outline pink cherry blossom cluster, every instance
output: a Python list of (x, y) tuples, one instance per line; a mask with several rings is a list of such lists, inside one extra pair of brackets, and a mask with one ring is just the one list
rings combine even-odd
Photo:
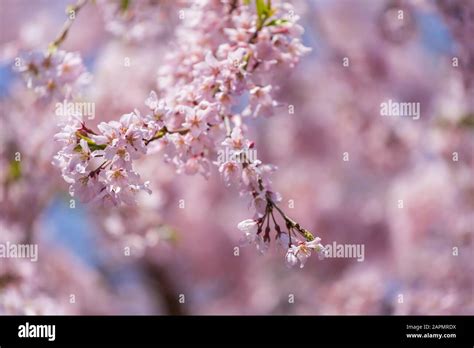
[(105, 205), (117, 206), (121, 203), (134, 204), (136, 194), (141, 191), (151, 193), (147, 182), (142, 182), (138, 173), (134, 171), (132, 161), (147, 153), (145, 142), (150, 133), (149, 125), (144, 123), (138, 112), (123, 115), (118, 121), (103, 122), (98, 125), (99, 134), (86, 127), (80, 116), (73, 115), (65, 122), (61, 131), (55, 135), (55, 139), (65, 144), (54, 158), (54, 164), (61, 168), (63, 177), (70, 185), (70, 194), (77, 197), (83, 202), (99, 202)]
[[(273, 85), (272, 77), (293, 67), (309, 49), (301, 43), (302, 27), (297, 24), (298, 18), (290, 4), (258, 0), (255, 5), (233, 2), (225, 6), (219, 1), (210, 0), (193, 3), (177, 31), (177, 49), (170, 52), (163, 67), (159, 70), (158, 93), (152, 91), (145, 102), (151, 113), (143, 116), (137, 112), (122, 116), (120, 121), (99, 124), (100, 134), (96, 134), (74, 117), (56, 137), (66, 144), (56, 158), (65, 178), (71, 185), (71, 192), (76, 194), (84, 201), (106, 201), (114, 204), (134, 202), (134, 194), (142, 190), (148, 191), (147, 185), (140, 182), (138, 174), (133, 170), (132, 162), (146, 153), (152, 142), (165, 150), (165, 158), (176, 166), (177, 171), (192, 175), (198, 173), (209, 178), (211, 163), (217, 164), (227, 186), (233, 183), (239, 186), (241, 194), (250, 196), (255, 213), (252, 233), (247, 222), (239, 225), (247, 236), (247, 241), (254, 243), (259, 251), (266, 250), (270, 241), (270, 215), (276, 232), (276, 238), (281, 242), (286, 234), (287, 261), (293, 266), (299, 260), (302, 266), (312, 250), (322, 253), (323, 248), (311, 233), (285, 215), (277, 205), (281, 198), (271, 187), (270, 175), (276, 168), (245, 155), (256, 144), (243, 136), (247, 129), (246, 120), (250, 117), (271, 116), (278, 104), (272, 93), (278, 87)], [(213, 161), (218, 151), (231, 150), (235, 156), (222, 162)], [(276, 210), (284, 219), (288, 232), (282, 233), (273, 215)], [(261, 235), (266, 220), (265, 234)]]
[[(308, 231), (301, 229), (297, 223), (292, 227), (291, 219), (285, 218), (287, 226), (288, 232), (282, 231), (275, 218), (271, 210), (264, 217), (257, 219), (248, 219), (239, 223), (238, 227), (244, 234), (242, 241), (242, 245), (249, 244), (255, 244), (258, 252), (263, 254), (268, 250), (269, 246), (271, 229), (269, 224), (270, 218), (273, 220), (275, 229), (277, 233), (276, 238), (279, 247), (286, 249), (286, 261), (291, 268), (300, 262), (300, 268), (303, 268), (307, 260), (313, 252), (317, 253), (321, 259), (325, 257), (326, 251), (325, 247), (320, 243), (321, 239), (319, 237), (313, 238)], [(295, 233), (295, 230), (301, 233), (299, 234)], [(265, 229), (265, 220), (267, 221)]]
[(14, 68), (17, 72), (21, 73), (26, 81), (27, 87), (33, 89), (40, 99), (44, 101), (70, 99), (74, 97), (84, 86), (90, 82), (91, 75), (87, 71), (84, 65), (80, 54), (76, 52), (67, 52), (62, 50), (58, 50), (54, 52), (42, 51), (35, 51), (29, 52), (16, 60)]
[[(273, 88), (271, 76), (294, 66), (309, 49), (302, 44), (300, 38), (304, 30), (297, 23), (298, 18), (290, 4), (273, 4), (257, 1), (256, 11), (252, 11), (253, 7), (244, 5), (225, 8), (213, 0), (194, 6), (192, 16), (195, 20), (178, 28), (179, 50), (170, 52), (169, 63), (160, 69), (158, 85), (163, 92), (163, 99), (159, 103), (153, 94), (153, 103), (169, 104), (172, 112), (164, 114), (172, 128), (189, 129), (187, 134), (174, 133), (163, 139), (174, 144), (177, 153), (172, 160), (180, 169), (189, 174), (200, 172), (207, 176), (209, 164), (209, 156), (228, 147), (236, 156), (226, 162), (216, 162), (226, 184), (237, 183), (243, 195), (250, 195), (256, 216), (239, 224), (246, 236), (245, 240), (256, 245), (257, 250), (261, 252), (267, 250), (270, 239), (269, 221), (272, 216), (276, 233), (276, 239), (288, 249), (289, 264), (294, 265), (292, 255), (303, 264), (311, 249), (322, 253), (323, 249), (318, 240), (281, 212), (289, 229), (286, 234), (281, 231), (273, 216), (273, 211), (279, 209), (276, 205), (281, 199), (279, 194), (271, 189), (270, 174), (277, 168), (257, 160), (250, 161), (246, 153), (256, 145), (244, 137), (245, 121), (249, 116), (271, 116), (278, 104), (272, 94)], [(236, 106), (242, 106), (242, 95), (250, 101), (240, 114), (233, 111)], [(266, 219), (267, 227), (263, 236), (261, 230)], [(304, 238), (299, 242), (294, 231)], [(210, 34), (218, 32), (222, 37)], [(285, 234), (287, 240), (283, 242)]]
[(117, 36), (121, 37), (128, 41), (138, 41), (152, 38), (160, 34), (165, 26), (162, 22), (165, 18), (161, 16), (165, 2), (159, 2), (152, 0), (132, 1), (98, 0), (97, 4), (105, 22), (105, 26), (106, 30)]

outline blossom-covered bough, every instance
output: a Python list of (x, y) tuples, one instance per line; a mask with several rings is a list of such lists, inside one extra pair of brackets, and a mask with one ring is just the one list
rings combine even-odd
[[(217, 166), (227, 186), (238, 185), (241, 194), (250, 198), (254, 212), (253, 218), (239, 222), (238, 227), (244, 234), (243, 244), (254, 244), (259, 252), (267, 251), (274, 231), (274, 240), (285, 248), (287, 263), (292, 266), (300, 263), (301, 268), (313, 251), (323, 257), (325, 250), (319, 239), (287, 215), (279, 205), (282, 196), (272, 188), (271, 175), (276, 168), (248, 155), (252, 151), (256, 151), (256, 143), (246, 137), (249, 119), (260, 117), (270, 117), (276, 108), (283, 106), (274, 99), (275, 86), (272, 76), (285, 74), (299, 62), (302, 56), (310, 50), (301, 43), (302, 30), (291, 4), (276, 1), (211, 1), (191, 1), (175, 31), (175, 40), (164, 64), (159, 69), (156, 91), (151, 91), (145, 103), (149, 111), (143, 114), (136, 109), (116, 120), (98, 124), (96, 129), (91, 129), (80, 114), (69, 115), (60, 122), (61, 129), (54, 138), (63, 144), (54, 159), (69, 187), (70, 194), (86, 203), (110, 206), (135, 203), (138, 192), (150, 193), (149, 182), (141, 178), (133, 162), (158, 148), (164, 151), (166, 161), (176, 166), (177, 171), (192, 175), (199, 173), (208, 179), (212, 164)], [(79, 55), (59, 50), (72, 22), (68, 20), (62, 32), (45, 53), (32, 53), (23, 59), (27, 62), (18, 69), (41, 98), (73, 99), (77, 90), (89, 77)], [(81, 1), (73, 8), (76, 12), (88, 1)], [(219, 160), (215, 160), (221, 153), (229, 153), (233, 156), (219, 156)]]
[(55, 100), (73, 99), (82, 88), (89, 83), (91, 77), (83, 64), (81, 56), (78, 52), (67, 52), (63, 50), (59, 50), (60, 45), (64, 42), (73, 23), (76, 15), (84, 6), (88, 0), (81, 0), (75, 5), (71, 6), (68, 10), (69, 16), (57, 38), (52, 42), (46, 50), (33, 51), (29, 52), (24, 56), (19, 58), (15, 61), (15, 70), (23, 75), (28, 87), (33, 89), (40, 99), (44, 102)]

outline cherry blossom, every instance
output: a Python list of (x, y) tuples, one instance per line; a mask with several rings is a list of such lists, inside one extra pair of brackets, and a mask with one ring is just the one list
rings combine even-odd
[(15, 70), (23, 75), (28, 88), (33, 89), (36, 94), (44, 101), (70, 99), (76, 95), (90, 82), (91, 76), (86, 70), (79, 53), (59, 50), (52, 53), (44, 51), (31, 51), (19, 58), (18, 64), (15, 64)]
[[(278, 211), (288, 225), (289, 218), (276, 206), (282, 197), (272, 189), (270, 176), (276, 168), (248, 155), (250, 151), (256, 151), (255, 143), (245, 137), (247, 116), (271, 116), (278, 104), (272, 93), (274, 89), (272, 74), (294, 66), (309, 49), (301, 44), (302, 29), (297, 23), (298, 17), (286, 18), (286, 14), (292, 10), (291, 5), (278, 3), (238, 4), (229, 9), (213, 1), (203, 1), (192, 6), (193, 15), (201, 21), (185, 21), (177, 27), (177, 48), (168, 53), (167, 62), (159, 71), (158, 92), (151, 91), (144, 102), (152, 114), (141, 114), (138, 110), (121, 116), (119, 121), (102, 122), (97, 127), (97, 132), (90, 129), (79, 119), (72, 117), (61, 125), (62, 129), (55, 137), (66, 145), (58, 152), (54, 162), (61, 168), (63, 177), (70, 185), (70, 193), (83, 201), (110, 205), (133, 204), (137, 193), (141, 191), (150, 192), (148, 182), (142, 182), (133, 162), (147, 154), (148, 146), (157, 143), (165, 150), (165, 159), (176, 166), (177, 172), (192, 175), (199, 173), (208, 179), (211, 174), (211, 164), (216, 164), (226, 186), (233, 184), (239, 187), (241, 195), (249, 196), (262, 234), (247, 233), (247, 241), (254, 243), (260, 252), (267, 250), (270, 239), (270, 214), (277, 229), (273, 212)], [(60, 51), (46, 57), (49, 66), (57, 65), (58, 80), (63, 85), (71, 84), (84, 73), (79, 56)], [(244, 95), (249, 95), (249, 102), (242, 114), (232, 111)], [(206, 23), (213, 23), (212, 31), (221, 29), (224, 34), (220, 40), (210, 40), (210, 28)], [(216, 153), (223, 150), (232, 151), (232, 156), (222, 161), (215, 161)], [(24, 72), (34, 76), (37, 64), (35, 60)], [(138, 16), (140, 11), (128, 7), (120, 11)], [(302, 237), (312, 239), (311, 232), (305, 231)], [(111, 5), (103, 2), (106, 9), (112, 9)], [(184, 33), (192, 33), (192, 40)]]
[(59, 141), (66, 144), (55, 157), (54, 164), (61, 168), (64, 179), (70, 184), (70, 194), (77, 197), (83, 202), (102, 202), (108, 205), (118, 205), (122, 203), (134, 204), (136, 194), (141, 191), (151, 193), (148, 182), (142, 182), (138, 173), (134, 171), (132, 161), (146, 154), (145, 140), (151, 135), (150, 130), (142, 123), (138, 113), (131, 113), (122, 115), (119, 121), (113, 121), (99, 124), (98, 128), (101, 133), (99, 134), (86, 127), (81, 117), (71, 116), (69, 122), (65, 121), (63, 129), (54, 137)]
[(303, 241), (305, 242), (300, 241), (297, 245), (291, 244), (287, 252), (286, 257), (287, 263), (291, 266), (295, 266), (299, 261), (300, 265), (300, 268), (303, 268), (307, 260), (311, 255), (312, 251), (317, 252), (320, 258), (324, 258), (325, 250), (324, 245), (320, 244), (321, 238), (316, 238), (308, 242), (309, 241)]

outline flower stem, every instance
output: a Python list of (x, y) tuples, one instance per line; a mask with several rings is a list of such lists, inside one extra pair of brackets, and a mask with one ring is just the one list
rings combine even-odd
[[(76, 4), (72, 5), (67, 8), (68, 18), (64, 24), (62, 30), (53, 42), (49, 46), (49, 52), (52, 53), (57, 50), (64, 41), (65, 40), (78, 12), (85, 6), (88, 0), (79, 0)], [(74, 17), (72, 19), (70, 15), (72, 13), (74, 13)]]
[[(311, 232), (303, 228), (296, 222), (285, 214), (271, 199), (267, 198), (271, 204), (280, 214), (289, 228), (293, 228), (304, 237), (307, 241), (311, 241), (315, 239)], [(290, 230), (289, 233), (290, 235)]]
[(166, 126), (157, 131), (153, 137), (147, 140), (145, 140), (145, 145), (148, 145), (149, 143), (162, 138), (163, 137), (167, 134), (173, 134), (178, 133), (182, 135), (183, 135), (189, 132), (189, 129), (185, 128), (182, 128), (171, 131), (166, 128)]

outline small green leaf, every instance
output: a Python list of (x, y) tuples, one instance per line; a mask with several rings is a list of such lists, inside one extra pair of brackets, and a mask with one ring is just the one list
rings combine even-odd
[(82, 139), (86, 141), (89, 144), (96, 143), (93, 140), (88, 137), (84, 135), (79, 131), (77, 131), (76, 133), (76, 137), (77, 136)]
[(89, 144), (89, 148), (92, 150), (90, 151), (103, 150), (107, 147), (105, 144), (97, 144), (93, 143), (95, 144)]
[(71, 5), (67, 5), (65, 12), (67, 16), (68, 15), (72, 12), (75, 12), (76, 11), (76, 7), (77, 6), (73, 5), (69, 4)]
[(243, 70), (246, 70), (248, 66), (249, 61), (251, 56), (251, 52), (247, 53), (243, 58), (244, 63), (243, 68)]
[(20, 161), (12, 160), (9, 165), (8, 174), (8, 181), (13, 181), (11, 182), (18, 180), (21, 176), (22, 173)]
[(264, 1), (265, 0), (256, 0), (256, 8), (258, 17), (261, 19), (265, 17), (267, 12), (268, 11), (267, 6)]
[(49, 54), (53, 54), (57, 51), (58, 47), (59, 46), (55, 43), (50, 43), (48, 46), (48, 50), (47, 50)]
[(120, 3), (120, 10), (123, 12), (127, 11), (127, 8), (128, 10), (130, 4), (130, 0), (121, 0)]
[[(76, 134), (79, 138), (84, 139), (87, 143), (91, 151), (102, 150), (103, 150), (108, 146), (105, 144), (97, 144), (91, 139), (84, 135), (79, 132), (76, 132)], [(78, 145), (79, 147), (78, 149), (77, 145), (74, 149), (76, 151), (80, 151), (80, 145)]]
[(166, 127), (164, 127), (158, 131), (157, 132), (155, 135), (157, 138), (161, 138), (165, 135), (167, 134), (167, 130)]
[(273, 20), (266, 24), (266, 26), (277, 26), (282, 25), (289, 22), (287, 19), (277, 19)]
[(257, 26), (257, 30), (259, 30), (265, 25), (265, 21), (275, 14), (275, 9), (272, 9), (271, 5), (271, 1), (269, 0), (265, 3), (265, 1), (263, 0), (256, 0), (256, 8), (258, 19)]

